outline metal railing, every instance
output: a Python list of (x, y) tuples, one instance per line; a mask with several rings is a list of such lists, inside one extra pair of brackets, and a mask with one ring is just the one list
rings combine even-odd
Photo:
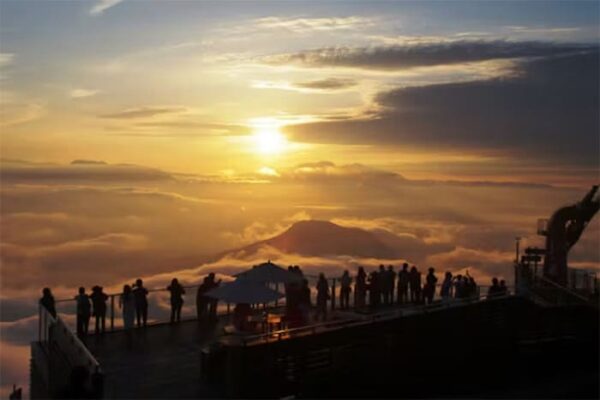
[(39, 340), (40, 344), (49, 349), (56, 345), (64, 354), (71, 366), (84, 366), (89, 369), (89, 373), (99, 372), (100, 364), (83, 343), (64, 321), (58, 315), (55, 319), (46, 308), (39, 304)]
[(71, 383), (71, 373), (76, 368), (85, 368), (89, 380), (87, 384), (91, 393), (100, 397), (102, 389), (102, 374), (100, 364), (83, 343), (57, 314), (56, 318), (43, 306), (39, 304), (39, 345), (44, 352), (47, 363), (36, 363), (38, 369), (47, 385), (48, 394), (60, 392)]
[(279, 341), (289, 338), (316, 334), (339, 329), (353, 327), (370, 324), (376, 321), (382, 321), (399, 318), (405, 316), (422, 314), (455, 308), (468, 306), (483, 301), (496, 301), (506, 299), (516, 295), (510, 293), (491, 295), (479, 293), (475, 296), (460, 299), (450, 298), (446, 300), (436, 301), (430, 304), (416, 305), (405, 307), (386, 309), (367, 315), (357, 318), (333, 320), (290, 329), (284, 329), (256, 334), (237, 336), (239, 343), (244, 346), (268, 342)]
[[(148, 325), (164, 324), (170, 321), (171, 309), (168, 290), (164, 288), (153, 288), (148, 290)], [(120, 293), (107, 294), (106, 332), (121, 330), (124, 328), (121, 310), (119, 304)], [(72, 331), (76, 331), (76, 299), (61, 299), (56, 301), (56, 309), (64, 324), (70, 327)], [(183, 305), (181, 315), (181, 320), (190, 320), (197, 319), (196, 296), (199, 285), (186, 285)], [(331, 296), (328, 302), (328, 309), (333, 310), (341, 310), (340, 303), (340, 291), (339, 278), (327, 278)], [(267, 304), (254, 305), (255, 309), (269, 310), (279, 308), (286, 305), (285, 298)], [(312, 275), (305, 275), (311, 289), (311, 302), (315, 306), (317, 294), (315, 289), (318, 276)], [(218, 316), (229, 316), (233, 309), (232, 304), (219, 301), (217, 311)], [(351, 286), (351, 293), (349, 297), (349, 308), (354, 309), (356, 305), (355, 286), (354, 282)], [(92, 316), (89, 323), (89, 330), (90, 334), (94, 333), (95, 318)], [(433, 300), (442, 298), (439, 295), (441, 284), (437, 284)], [(273, 289), (283, 290), (283, 285), (272, 284)], [(393, 287), (393, 298), (397, 300), (397, 288)], [(367, 294), (364, 306), (369, 307), (369, 298)], [(477, 286), (478, 290), (486, 290), (488, 286)], [(40, 327), (43, 321), (40, 317)], [(395, 300), (391, 303), (396, 304)]]

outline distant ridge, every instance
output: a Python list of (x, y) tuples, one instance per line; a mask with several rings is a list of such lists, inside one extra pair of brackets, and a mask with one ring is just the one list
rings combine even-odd
[(264, 246), (270, 246), (284, 253), (306, 256), (348, 256), (379, 259), (406, 259), (416, 262), (421, 262), (427, 254), (449, 251), (454, 247), (446, 244), (428, 244), (417, 238), (409, 235), (396, 235), (389, 231), (380, 229), (372, 231), (354, 227), (344, 227), (328, 221), (318, 220), (297, 221), (285, 231), (273, 237), (230, 251), (221, 254), (221, 256), (236, 252), (240, 252), (249, 255), (256, 253)]

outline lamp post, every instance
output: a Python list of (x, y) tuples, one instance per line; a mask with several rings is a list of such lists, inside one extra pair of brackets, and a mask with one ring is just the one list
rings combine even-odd
[(521, 239), (522, 241), (522, 237), (515, 237), (515, 249), (516, 253), (515, 264), (518, 264), (519, 262), (520, 244)]

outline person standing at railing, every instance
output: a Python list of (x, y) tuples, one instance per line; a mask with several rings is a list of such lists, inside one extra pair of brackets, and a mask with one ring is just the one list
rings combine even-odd
[(463, 280), (463, 278), (461, 274), (457, 274), (454, 278), (454, 298), (457, 299), (461, 299), (465, 297), (465, 284)]
[(380, 298), (378, 303), (386, 305), (389, 300), (388, 295), (388, 284), (387, 273), (384, 265), (380, 265), (378, 273), (378, 290)]
[(39, 304), (45, 308), (52, 316), (55, 319), (57, 315), (55, 305), (55, 300), (51, 292), (50, 288), (45, 287), (47, 288), (43, 288), (42, 294), (43, 294), (39, 301)]
[(388, 300), (387, 304), (390, 305), (394, 304), (394, 291), (396, 279), (396, 273), (392, 265), (389, 265), (387, 271), (387, 282)]
[(402, 270), (398, 272), (398, 280), (397, 289), (398, 303), (401, 304), (407, 303), (409, 298), (408, 293), (410, 277), (408, 269), (408, 263), (403, 263)]
[(434, 268), (429, 268), (428, 273), (426, 277), (426, 282), (423, 289), (423, 295), (427, 304), (432, 304), (435, 292), (436, 284), (438, 280), (434, 273)]
[(369, 304), (370, 308), (377, 308), (380, 304), (381, 299), (380, 292), (380, 277), (378, 271), (372, 271), (369, 275), (368, 290), (369, 288)]
[(421, 287), (422, 279), (421, 274), (418, 270), (416, 266), (413, 266), (410, 271), (409, 279), (410, 293), (410, 298), (411, 302), (416, 304), (421, 302)]
[(474, 278), (468, 275), (468, 270), (467, 272), (467, 276), (465, 279), (469, 278), (468, 279), (469, 295), (472, 299), (477, 300), (479, 296), (479, 289), (477, 284)]
[[(217, 320), (217, 313), (218, 299), (210, 298), (209, 301), (208, 315), (210, 320), (213, 322)], [(221, 280), (215, 281), (215, 274), (211, 272), (208, 276), (207, 287), (207, 291), (211, 290), (220, 286)]]
[(136, 307), (134, 295), (130, 285), (124, 285), (123, 289), (123, 293), (119, 296), (119, 306), (122, 310), (122, 314), (124, 326), (125, 329), (128, 330), (133, 328), (135, 319), (135, 307)]
[(500, 288), (499, 291), (501, 295), (508, 295), (508, 288), (506, 285), (506, 284), (505, 280), (500, 280), (499, 287)]
[(366, 274), (363, 267), (359, 267), (358, 272), (356, 277), (355, 292), (355, 299), (354, 303), (356, 308), (363, 308), (366, 304), (366, 290), (367, 286), (366, 281)]
[(209, 290), (208, 288), (209, 284), (208, 283), (209, 279), (207, 275), (203, 280), (202, 284), (198, 287), (196, 295), (197, 318), (199, 322), (203, 321), (207, 315), (208, 311), (208, 306), (210, 298), (204, 295)]
[(181, 310), (184, 302), (183, 298), (183, 294), (185, 294), (185, 289), (178, 282), (177, 278), (173, 278), (171, 284), (166, 288), (170, 293), (171, 314), (170, 321), (172, 323), (176, 322), (180, 322), (181, 318)]
[(448, 271), (448, 272), (445, 273), (445, 277), (443, 282), (442, 283), (440, 291), (440, 295), (442, 299), (442, 302), (446, 303), (450, 301), (451, 297), (452, 286), (452, 273)]
[(349, 274), (349, 270), (345, 270), (340, 280), (341, 287), (340, 292), (340, 305), (341, 309), (349, 309), (349, 300), (351, 291), (351, 287), (352, 279)]
[(321, 315), (324, 322), (327, 316), (327, 302), (330, 298), (329, 291), (329, 286), (327, 281), (323, 273), (320, 273), (316, 288), (317, 290), (317, 303), (315, 317), (316, 322)]
[(91, 312), (91, 306), (89, 296), (85, 292), (85, 288), (80, 286), (78, 294), (75, 298), (77, 307), (77, 335), (81, 337), (87, 336), (88, 332), (89, 323)]
[(143, 285), (143, 280), (138, 278), (135, 283), (133, 290), (132, 290), (135, 303), (135, 311), (137, 323), (137, 327), (139, 327), (143, 324), (145, 328), (147, 324), (148, 307), (148, 303), (147, 299), (148, 291)]
[(103, 292), (103, 288), (99, 286), (94, 286), (92, 289), (92, 293), (90, 297), (92, 301), (93, 309), (93, 314), (95, 317), (95, 334), (104, 333), (105, 331), (105, 321), (107, 308), (106, 305), (106, 301), (108, 300), (108, 296)]
[(309, 285), (308, 279), (303, 279), (302, 282), (299, 293), (298, 305), (302, 318), (301, 324), (307, 324), (309, 321), (309, 317), (311, 306), (312, 306), (311, 301), (311, 291)]
[(487, 297), (488, 299), (501, 295), (501, 289), (498, 280), (495, 276), (492, 280), (492, 286), (489, 287)]

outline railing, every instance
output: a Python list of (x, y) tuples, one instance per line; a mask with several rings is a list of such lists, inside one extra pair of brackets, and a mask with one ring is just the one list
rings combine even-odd
[(566, 286), (562, 286), (544, 276), (542, 268), (532, 268), (528, 265), (519, 264), (515, 264), (515, 281), (517, 285), (517, 291), (522, 295), (530, 297), (540, 303), (548, 305), (558, 305), (578, 303), (585, 303), (589, 304), (598, 285), (598, 280), (595, 273), (573, 268), (568, 268), (568, 281)]
[(334, 320), (290, 329), (282, 329), (274, 331), (251, 335), (239, 336), (239, 343), (244, 346), (266, 342), (280, 341), (287, 338), (310, 335), (339, 329), (359, 326), (369, 324), (375, 321), (382, 321), (399, 318), (405, 316), (422, 314), (450, 309), (460, 307), (464, 307), (482, 301), (496, 301), (506, 299), (515, 295), (508, 293), (506, 294), (498, 294), (490, 296), (487, 294), (480, 294), (467, 298), (457, 299), (451, 298), (446, 300), (436, 301), (430, 304), (422, 305), (415, 305), (410, 307), (386, 309), (358, 318)]
[[(154, 325), (169, 322), (171, 311), (169, 293), (166, 288), (148, 289), (148, 325)], [(108, 294), (106, 330), (109, 332), (123, 329), (122, 313), (119, 307), (120, 294)], [(76, 330), (76, 302), (74, 298), (57, 300), (56, 305), (57, 311), (64, 323), (74, 331)], [(197, 291), (200, 285), (183, 286), (186, 291), (181, 314), (182, 320), (192, 320), (197, 318), (196, 299)], [(339, 278), (328, 278), (331, 297), (328, 301), (328, 307), (332, 310), (340, 310), (340, 293)], [(313, 306), (316, 302), (316, 283), (319, 276), (311, 275), (305, 275), (311, 289), (311, 299)], [(265, 304), (255, 305), (255, 309), (260, 308), (264, 310), (285, 306), (285, 297), (280, 300)], [(232, 304), (219, 302), (217, 310), (219, 316), (225, 316), (230, 315), (233, 309)], [(355, 287), (354, 282), (351, 286), (351, 293), (349, 297), (349, 308), (355, 308)], [(89, 332), (93, 334), (95, 322), (93, 316), (90, 320)], [(434, 299), (440, 299), (439, 292), (440, 284), (437, 284)], [(283, 285), (272, 284), (273, 289), (283, 290)], [(478, 286), (478, 290), (487, 291), (488, 286)], [(394, 286), (393, 295), (395, 300), (397, 297), (397, 288)], [(369, 307), (369, 298), (367, 294), (365, 306)]]
[(533, 295), (541, 298), (541, 300), (553, 305), (578, 304), (586, 304), (590, 303), (590, 298), (568, 288), (562, 286), (544, 277), (536, 277), (534, 280), (533, 291), (532, 289)]
[(101, 390), (102, 373), (99, 363), (82, 342), (59, 316), (55, 317), (44, 307), (39, 305), (39, 344), (46, 354), (48, 361), (47, 368), (41, 368), (40, 372), (48, 385), (49, 392), (53, 393), (70, 384), (70, 372), (75, 368), (85, 368), (89, 380), (88, 384), (90, 391), (96, 394)]

